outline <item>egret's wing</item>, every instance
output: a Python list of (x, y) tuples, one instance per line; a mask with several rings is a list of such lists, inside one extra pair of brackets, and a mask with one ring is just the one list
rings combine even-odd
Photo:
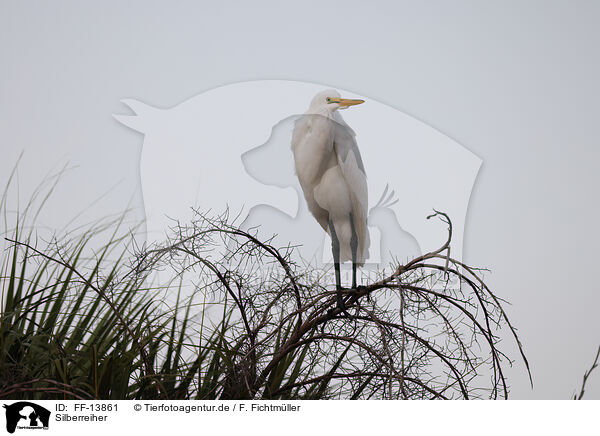
[(368, 204), (368, 192), (365, 167), (358, 147), (354, 132), (343, 122), (334, 121), (334, 149), (337, 157), (338, 163), (350, 192), (352, 197), (354, 222), (359, 241), (359, 260), (362, 264), (366, 258), (369, 245), (369, 238), (367, 226)]
[(353, 156), (356, 163), (356, 168), (363, 173), (363, 174), (366, 179), (366, 173), (363, 161), (356, 140), (354, 131), (342, 120), (341, 121), (335, 120), (334, 125), (335, 132), (334, 135), (334, 145), (338, 156), (338, 160), (341, 164), (348, 161), (349, 154)]
[(345, 124), (334, 122), (334, 148), (340, 168), (347, 183), (351, 191), (356, 193), (360, 202), (364, 203), (364, 207), (367, 207), (368, 201), (366, 174), (364, 165), (357, 143), (354, 132)]

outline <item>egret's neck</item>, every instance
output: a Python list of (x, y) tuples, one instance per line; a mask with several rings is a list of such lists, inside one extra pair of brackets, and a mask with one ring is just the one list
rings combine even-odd
[(310, 115), (320, 115), (328, 118), (333, 120), (337, 111), (334, 111), (325, 106), (321, 105), (317, 105), (319, 106), (313, 106), (309, 107), (309, 108), (305, 114)]

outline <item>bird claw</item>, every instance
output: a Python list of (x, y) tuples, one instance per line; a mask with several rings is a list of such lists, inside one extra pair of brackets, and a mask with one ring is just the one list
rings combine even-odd
[(339, 290), (337, 294), (337, 307), (343, 312), (347, 311), (346, 310), (346, 306), (342, 295), (340, 291), (342, 290)]
[[(363, 285), (359, 285), (355, 287), (355, 292), (358, 294), (365, 290), (366, 288), (367, 287)], [(371, 295), (369, 292), (367, 295), (366, 293), (367, 301), (370, 302), (371, 302)]]

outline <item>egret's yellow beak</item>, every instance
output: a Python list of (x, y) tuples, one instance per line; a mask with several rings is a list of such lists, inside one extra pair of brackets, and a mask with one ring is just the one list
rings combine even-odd
[(363, 101), (365, 100), (357, 99), (347, 99), (339, 98), (334, 101), (340, 105), (340, 107), (347, 107), (357, 105), (365, 102)]

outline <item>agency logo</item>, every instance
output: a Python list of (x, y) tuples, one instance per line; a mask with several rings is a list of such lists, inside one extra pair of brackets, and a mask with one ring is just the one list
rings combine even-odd
[(22, 401), (8, 405), (4, 405), (6, 418), (6, 429), (10, 434), (14, 433), (16, 429), (25, 429), (29, 430), (40, 429), (48, 429), (51, 412), (43, 407), (31, 402)]

